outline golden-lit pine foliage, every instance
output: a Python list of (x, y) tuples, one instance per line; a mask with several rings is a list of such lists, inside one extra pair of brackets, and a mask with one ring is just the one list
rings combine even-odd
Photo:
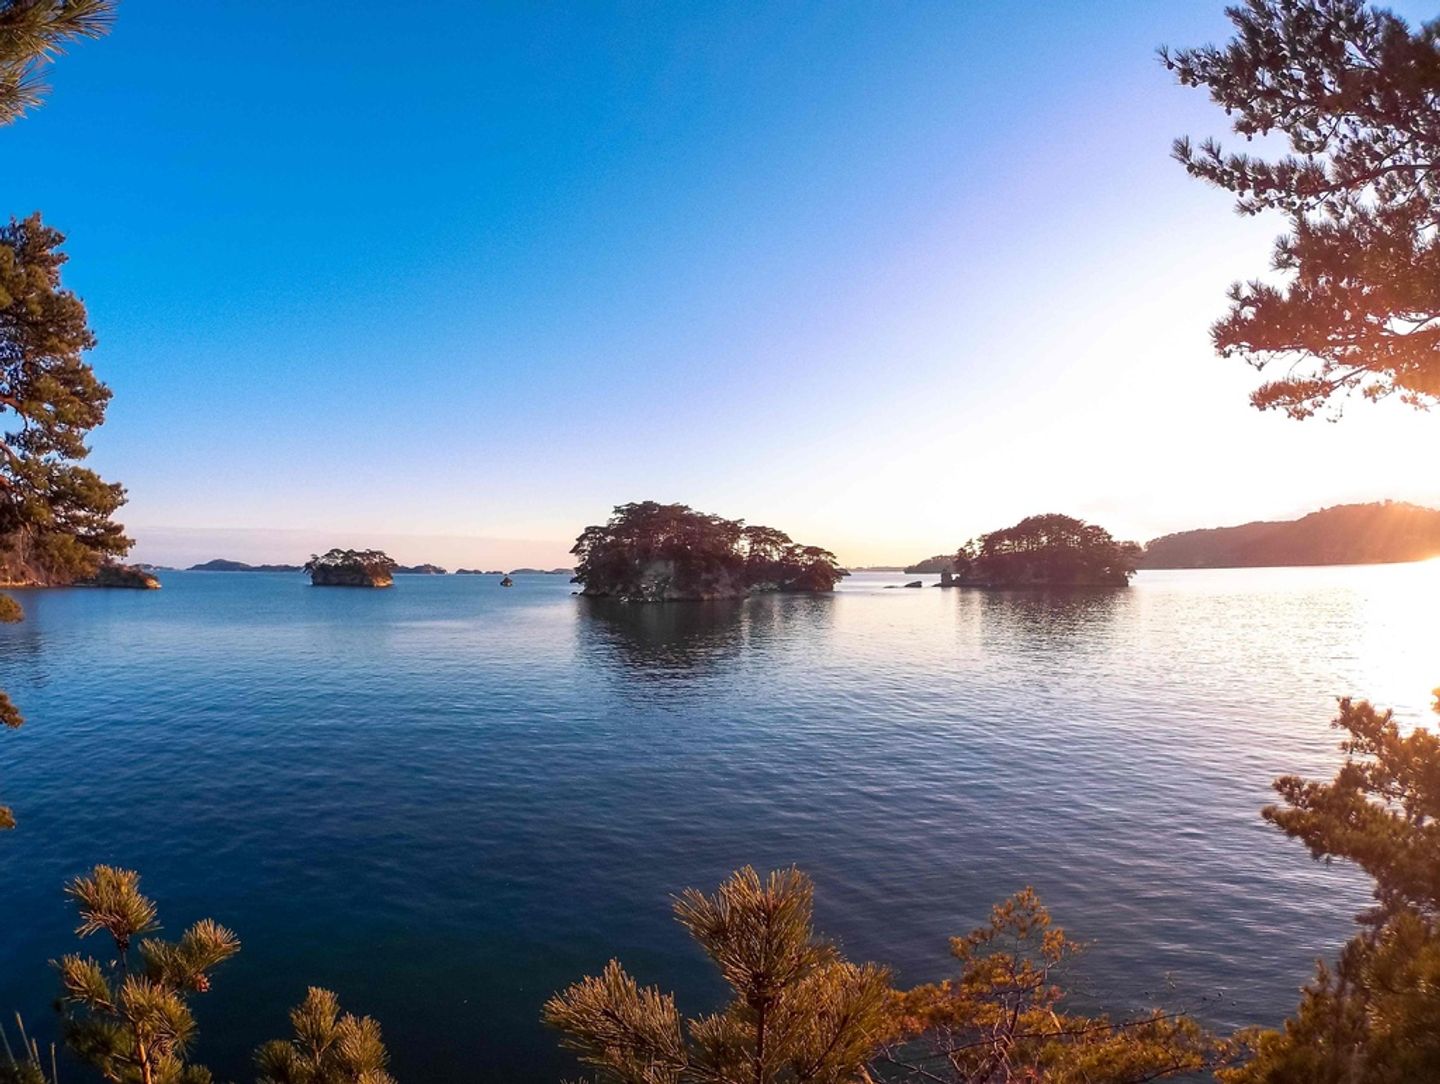
[(255, 1053), (260, 1084), (394, 1084), (394, 1078), (385, 1070), (389, 1060), (378, 1023), (371, 1018), (341, 1012), (337, 997), (332, 991), (312, 986), (302, 1003), (291, 1011), (290, 1018), (295, 1034), (292, 1040), (276, 1040), (265, 1044)]
[(718, 968), (731, 990), (731, 1000), (721, 1011), (682, 1021), (672, 996), (639, 985), (613, 960), (598, 977), (587, 978), (551, 998), (544, 1007), (544, 1020), (564, 1033), (563, 1044), (606, 1080), (634, 1084), (711, 1081), (721, 1084), (766, 1084), (783, 1081), (828, 1083), (863, 1079), (865, 1063), (886, 1038), (892, 1025), (888, 976), (882, 968), (850, 964), (815, 935), (811, 924), (813, 889), (809, 879), (796, 870), (776, 871), (764, 879), (748, 866), (732, 875), (712, 896), (689, 890), (676, 901), (675, 913)]
[(989, 924), (951, 942), (961, 973), (953, 980), (897, 992), (882, 967), (851, 964), (812, 931), (813, 889), (810, 879), (793, 869), (761, 877), (749, 866), (732, 875), (712, 896), (689, 890), (676, 901), (676, 914), (718, 969), (732, 992), (729, 1003), (717, 1013), (684, 1020), (672, 996), (640, 985), (616, 962), (549, 999), (543, 1018), (564, 1034), (563, 1043), (604, 1080), (618, 1084), (796, 1084), (908, 1080), (968, 1084), (1039, 1081), (1133, 1084), (1196, 1072), (1222, 1063), (1230, 1051), (1186, 1017), (1155, 1012), (1121, 1022), (1063, 1013), (1058, 971), (1079, 949), (1052, 922), (1032, 889), (995, 906)]
[(1255, 1050), (1254, 1060), (1220, 1075), (1225, 1084), (1391, 1084), (1440, 1079), (1440, 843), (1440, 738), (1423, 727), (1404, 734), (1390, 711), (1380, 711), (1367, 702), (1344, 699), (1334, 725), (1348, 734), (1341, 747), (1347, 758), (1331, 782), (1284, 777), (1275, 784), (1285, 803), (1265, 809), (1265, 818), (1304, 843), (1317, 860), (1349, 859), (1373, 877), (1376, 906), (1361, 916), (1361, 931), (1343, 948), (1333, 968), (1321, 962), (1293, 1017), (1279, 1030), (1254, 1030), (1245, 1037)]
[(196, 1029), (187, 998), (210, 989), (210, 971), (239, 951), (239, 941), (231, 931), (209, 919), (195, 923), (175, 942), (143, 937), (138, 946), (138, 960), (132, 967), (130, 951), (133, 940), (156, 929), (156, 905), (140, 891), (138, 875), (131, 871), (98, 865), (90, 874), (73, 880), (65, 890), (76, 902), (81, 920), (76, 933), (83, 937), (102, 931), (110, 935), (118, 958), (107, 965), (92, 957), (70, 954), (55, 963), (61, 977), (66, 1044), (110, 1084), (208, 1084), (211, 1075), (203, 1068), (185, 1063)]
[(1064, 1012), (1065, 989), (1058, 981), (1062, 970), (1082, 948), (1055, 925), (1033, 889), (1027, 888), (993, 907), (989, 923), (951, 941), (951, 953), (960, 966), (958, 977), (895, 994), (899, 1039), (884, 1051), (885, 1077), (972, 1083), (1031, 1081), (1122, 1084), (1154, 1080), (1211, 1068), (1224, 1060), (1229, 1050), (1186, 1016), (1156, 1011), (1121, 1021)]

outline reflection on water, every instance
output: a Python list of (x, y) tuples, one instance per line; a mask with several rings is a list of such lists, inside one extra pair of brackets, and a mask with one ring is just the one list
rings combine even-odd
[(574, 598), (561, 577), (520, 577), (510, 591), (480, 577), (407, 577), (389, 592), (320, 591), (285, 575), (167, 574), (163, 592), (30, 592), (27, 624), (0, 628), (0, 678), (31, 722), (0, 739), (1, 791), (22, 822), (4, 841), (7, 936), (0, 940), (0, 1007), (47, 1021), (55, 977), (46, 962), (74, 945), (60, 883), (97, 860), (140, 868), (173, 929), (208, 914), (238, 930), (245, 946), (202, 1002), (200, 1052), (221, 1079), (248, 1079), (253, 1045), (287, 1030), (284, 1011), (317, 982), (384, 1023), (400, 1080), (549, 1082), (575, 1073), (537, 1019), (546, 995), (613, 956), (698, 1007), (715, 997), (709, 970), (667, 911), (670, 894), (687, 885), (711, 887), (737, 865), (801, 865), (817, 879), (817, 922), (855, 957), (890, 963), (905, 982), (935, 979), (947, 970), (946, 937), (976, 925), (994, 900), (1033, 883), (1072, 933), (1093, 943), (1079, 978), (1101, 1003), (1120, 1010), (1149, 999), (1174, 976), (1185, 999), (1223, 992), (1205, 1011), (1221, 1026), (1279, 1019), (1318, 956), (1344, 940), (1365, 893), (1353, 871), (1316, 864), (1257, 817), (1278, 773), (1330, 774), (1338, 758), (1329, 722), (1336, 694), (1369, 694), (1412, 723), (1428, 719), (1429, 689), (1440, 682), (1440, 566), (1143, 574), (1129, 591), (1046, 593), (884, 589), (900, 577), (854, 576), (833, 597), (766, 596), (739, 603), (626, 606)]
[(979, 620), (984, 639), (995, 650), (1052, 656), (1058, 660), (1067, 651), (1083, 651), (1090, 647), (1102, 648), (1109, 641), (1109, 626), (1122, 616), (1136, 596), (1126, 588), (1089, 588), (1091, 589), (966, 592), (979, 600)]
[(576, 604), (577, 631), (584, 654), (628, 677), (650, 680), (716, 668), (735, 658), (743, 648), (747, 637), (748, 614), (746, 600), (681, 603), (666, 605), (633, 604), (605, 598), (578, 598)]
[(764, 650), (798, 632), (812, 643), (827, 635), (826, 627), (833, 617), (836, 600), (831, 596), (767, 594), (741, 600), (698, 601), (661, 604), (628, 603), (606, 598), (576, 598), (577, 637), (580, 651), (606, 667), (623, 681), (656, 681), (708, 674), (734, 664), (747, 650)]

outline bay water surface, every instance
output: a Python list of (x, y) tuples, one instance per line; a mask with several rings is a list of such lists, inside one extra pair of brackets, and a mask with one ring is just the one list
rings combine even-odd
[(163, 573), (163, 591), (18, 590), (28, 620), (0, 629), (0, 682), (28, 717), (22, 731), (0, 735), (0, 799), (14, 807), (20, 828), (0, 838), (5, 934), (0, 940), (0, 1010), (20, 1010), (41, 1040), (54, 1036), (52, 959), (76, 946), (62, 883), (100, 861), (138, 869), (169, 933), (208, 915), (237, 930), (244, 947), (197, 1002), (199, 1059), (225, 1080), (251, 1080), (250, 1051), (289, 1030), (285, 1014), (311, 983), (336, 989), (345, 1008), (380, 1019), (400, 1081), (556, 1081), (574, 1067), (537, 1019), (548, 994), (618, 956), (641, 981), (675, 990), (688, 1013), (715, 1008), (722, 990), (669, 911), (670, 895), (690, 885), (710, 889), (736, 866), (801, 866), (817, 883), (817, 924), (854, 959), (888, 963), (905, 984), (947, 975), (947, 939), (983, 921), (993, 901), (1033, 884), (1066, 930), (1092, 945), (1074, 978), (1084, 1004), (1119, 1011), (1153, 1004), (1192, 1009), (1217, 1027), (1279, 1022), (1314, 964), (1347, 937), (1366, 888), (1354, 870), (1315, 863), (1258, 816), (1277, 774), (1331, 775), (1340, 758), (1329, 722), (1337, 695), (1367, 696), (1422, 724), (1440, 676), (1440, 563), (1372, 567), (1145, 572), (1125, 591), (1024, 592), (887, 588), (912, 577), (857, 574), (833, 596), (766, 596), (739, 602), (629, 606), (577, 598), (563, 576), (523, 576), (507, 591), (493, 577), (401, 576), (390, 591), (313, 589), (297, 574)]

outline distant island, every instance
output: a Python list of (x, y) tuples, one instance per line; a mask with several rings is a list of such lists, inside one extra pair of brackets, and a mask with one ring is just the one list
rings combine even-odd
[(899, 570), (908, 575), (923, 574), (933, 574), (955, 571), (955, 555), (936, 555)]
[(1440, 511), (1404, 502), (1382, 502), (1333, 506), (1290, 521), (1258, 521), (1237, 526), (1186, 531), (1155, 538), (1146, 547), (1139, 564), (1145, 569), (1299, 566), (1409, 562), (1440, 556)]
[(302, 570), (311, 576), (312, 586), (327, 586), (381, 588), (392, 586), (396, 562), (383, 551), (373, 550), (358, 551), (335, 548), (322, 555), (313, 555)]
[(549, 570), (534, 568), (521, 568), (510, 570), (509, 575), (563, 575), (568, 576), (573, 575), (574, 570), (569, 568), (547, 569)]
[(273, 564), (251, 565), (243, 562), (224, 559), (214, 559), (207, 562), (190, 566), (186, 571), (201, 572), (276, 572), (295, 573), (305, 570), (303, 565)]
[(1046, 514), (1028, 517), (1011, 527), (987, 533), (961, 547), (954, 559), (954, 579), (942, 572), (943, 585), (994, 587), (1065, 587), (1126, 586), (1135, 573), (1142, 547), (1133, 542), (1118, 542), (1104, 529), (1067, 515)]
[(419, 575), (447, 575), (447, 570), (440, 566), (432, 564), (421, 564), (410, 566), (398, 566), (393, 569), (394, 574)]
[(818, 547), (797, 545), (784, 532), (698, 512), (682, 504), (661, 504), (650, 501), (617, 506), (607, 524), (587, 527), (572, 549), (578, 560), (573, 581), (582, 585), (582, 595), (642, 602), (733, 599), (764, 591), (829, 592), (846, 573), (832, 553)]

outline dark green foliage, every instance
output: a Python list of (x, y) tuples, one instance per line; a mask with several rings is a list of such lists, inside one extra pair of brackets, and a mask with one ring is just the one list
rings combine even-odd
[(270, 1041), (257, 1051), (258, 1084), (395, 1084), (387, 1070), (388, 1054), (382, 1042), (379, 1025), (372, 1018), (341, 1013), (336, 995), (327, 990), (311, 986), (305, 1000), (290, 1013), (295, 1039)]
[(571, 552), (578, 558), (573, 582), (584, 585), (584, 594), (650, 601), (670, 599), (739, 597), (753, 590), (828, 592), (846, 575), (833, 554), (818, 547), (797, 545), (782, 531), (697, 512), (685, 505), (644, 502), (617, 506), (607, 525), (586, 527)]
[(1386, 502), (1338, 506), (1315, 512), (1294, 521), (1255, 522), (1233, 527), (1187, 531), (1158, 538), (1147, 544), (1139, 566), (1145, 568), (1257, 567), (1416, 561), (1440, 555), (1440, 511), (1402, 502)]
[[(82, 921), (75, 932), (82, 937), (102, 931), (110, 935), (118, 958), (108, 964), (72, 953), (55, 964), (61, 974), (66, 1045), (111, 1084), (210, 1084), (209, 1072), (184, 1060), (196, 1030), (187, 1000), (210, 989), (210, 972), (240, 950), (234, 933), (208, 919), (195, 923), (176, 943), (142, 936), (157, 929), (155, 904), (140, 892), (137, 873), (99, 865), (89, 875), (74, 879), (65, 891), (76, 901)], [(137, 963), (131, 964), (132, 943), (141, 937)]]
[(1274, 785), (1286, 804), (1266, 808), (1264, 816), (1294, 838), (1301, 840), (1316, 858), (1344, 858), (1357, 864), (1373, 878), (1377, 908), (1367, 917), (1376, 923), (1409, 909), (1430, 918), (1440, 917), (1440, 738), (1424, 727), (1404, 734), (1390, 713), (1346, 698), (1334, 725), (1350, 735), (1341, 745), (1347, 759), (1331, 782), (1315, 782), (1288, 775)]
[(389, 586), (393, 581), (392, 573), (398, 565), (388, 554), (378, 550), (344, 550), (335, 548), (322, 555), (313, 555), (303, 568), (315, 585), (356, 586)]
[(99, 37), (108, 31), (115, 9), (115, 0), (0, 0), (0, 125), (8, 124), (39, 104), (48, 89), (40, 79), (40, 71), (73, 39)]
[(79, 582), (87, 586), (127, 589), (157, 589), (161, 587), (160, 581), (151, 573), (135, 565), (123, 565), (116, 563), (108, 562), (101, 565), (93, 575)]
[(1253, 405), (1307, 418), (1338, 393), (1357, 392), (1370, 400), (1393, 394), (1416, 406), (1440, 398), (1440, 239), (1435, 230), (1440, 204), (1440, 20), (1413, 31), (1401, 18), (1357, 0), (1248, 0), (1227, 10), (1237, 33), (1229, 45), (1160, 53), (1183, 85), (1204, 87), (1229, 116), (1234, 131), (1248, 141), (1275, 133), (1287, 139), (1290, 153), (1273, 160), (1223, 152), (1217, 142), (1176, 141), (1174, 154), (1192, 174), (1235, 194), (1242, 214), (1275, 210), (1287, 217), (1290, 231), (1275, 242), (1272, 267), (1284, 277), (1280, 286), (1257, 280), (1231, 287), (1231, 312), (1212, 328), (1218, 353), (1282, 372), (1252, 393)]
[(1433, 924), (1412, 913), (1401, 913), (1370, 933), (1352, 939), (1342, 950), (1334, 968), (1319, 963), (1315, 980), (1304, 989), (1299, 1007), (1281, 1031), (1255, 1031), (1245, 1037), (1254, 1050), (1252, 1061), (1218, 1075), (1223, 1084), (1404, 1084), (1440, 1080), (1440, 958), (1440, 941)]
[(13, 415), (17, 427), (0, 437), (0, 568), (16, 580), (69, 583), (94, 573), (103, 559), (125, 553), (131, 544), (111, 517), (124, 501), (124, 490), (78, 464), (89, 452), (84, 440), (103, 420), (110, 393), (82, 357), (95, 344), (81, 300), (60, 286), (63, 236), (34, 216), (0, 227), (0, 411)]
[(1227, 1084), (1391, 1084), (1440, 1079), (1440, 845), (1440, 739), (1423, 727), (1404, 734), (1390, 713), (1346, 699), (1334, 725), (1347, 731), (1346, 760), (1333, 780), (1325, 783), (1285, 776), (1275, 784), (1285, 804), (1266, 808), (1264, 817), (1304, 843), (1316, 859), (1353, 861), (1373, 877), (1376, 906), (1361, 916), (1362, 931), (1344, 948), (1334, 968), (1321, 964), (1296, 1013), (1281, 1032), (1260, 1032), (1249, 1037), (1257, 1052), (1254, 1061), (1223, 1076)]
[(43, 1060), (39, 1043), (27, 1034), (23, 1023), (17, 1015), (16, 1025), (18, 1042), (13, 1046), (4, 1025), (0, 1025), (0, 1084), (58, 1084), (57, 1060), (55, 1047), (51, 1043), (47, 1058)]
[(1012, 527), (985, 534), (958, 550), (954, 564), (963, 584), (997, 587), (1059, 586), (1126, 586), (1136, 570), (1141, 548), (1133, 542), (1116, 542), (1105, 529), (1062, 514), (1030, 516)]

